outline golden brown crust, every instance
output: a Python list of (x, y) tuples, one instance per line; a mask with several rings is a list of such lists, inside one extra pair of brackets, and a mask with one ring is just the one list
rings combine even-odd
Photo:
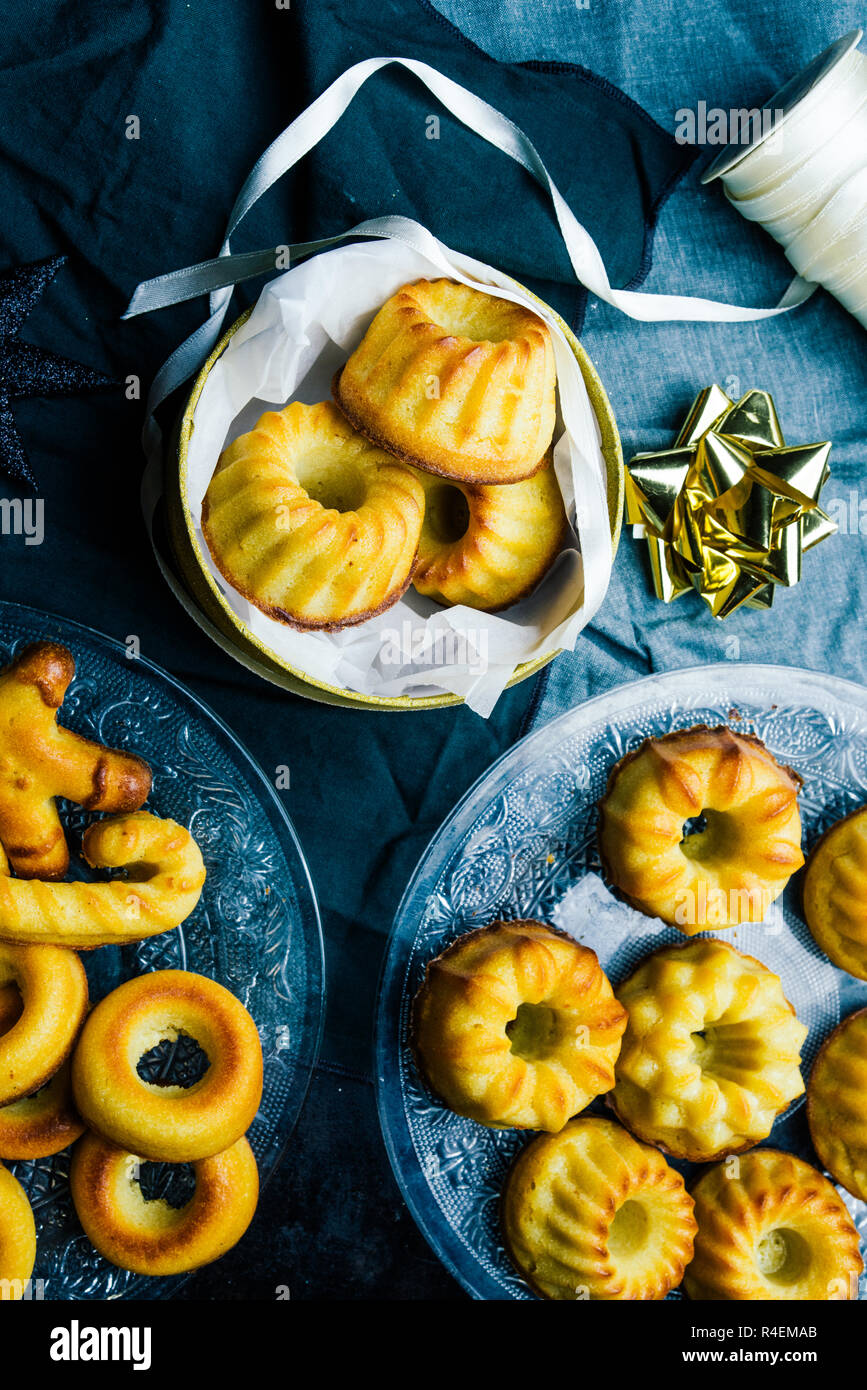
[[(225, 988), (206, 977), (188, 972), (169, 970), (143, 975), (118, 987), (91, 1012), (73, 1059), (73, 1090), (78, 1110), (88, 1125), (114, 1145), (159, 1161), (186, 1162), (208, 1157), (230, 1146), (250, 1127), (262, 1096), (262, 1050), (255, 1023), (240, 1001)], [(210, 1065), (200, 1080), (188, 1088), (151, 1086), (138, 1077), (138, 1059), (162, 1040), (183, 1034), (194, 1038), (207, 1056)]]
[[(509, 1172), (501, 1195), (500, 1224), (507, 1255), (534, 1292), (544, 1299), (661, 1300), (680, 1283), (692, 1254), (696, 1229), (692, 1201), (679, 1174), (667, 1164), (657, 1149), (639, 1142), (616, 1122), (591, 1115), (573, 1120), (557, 1135), (538, 1137), (519, 1154)], [(631, 1248), (618, 1248), (614, 1232), (617, 1214), (629, 1205), (640, 1213)]]
[(366, 622), (393, 607), (404, 595), (411, 584), (417, 561), (418, 550), (416, 546), (412, 564), (404, 582), (383, 599), (379, 605), (353, 616), (321, 622), (301, 620), (281, 607), (270, 605), (241, 583), (238, 575), (234, 574), (223, 564), (208, 528), (208, 502), (206, 496), (202, 504), (202, 528), (213, 562), (225, 580), (247, 601), (268, 617), (302, 632), (335, 632)]
[[(836, 1181), (861, 1201), (867, 1201), (867, 1182), (859, 1182), (858, 1173), (867, 1171), (867, 1149), (862, 1147), (864, 1135), (867, 1130), (867, 1097), (861, 1088), (864, 1076), (846, 1076), (846, 1096), (840, 1096), (841, 1079), (827, 1075), (828, 1065), (835, 1053), (843, 1052), (847, 1034), (857, 1031), (863, 1023), (867, 1026), (867, 1006), (850, 1014), (835, 1027), (826, 1039), (815, 1059), (808, 1083), (806, 1111), (811, 1138), (819, 1160)], [(858, 1136), (852, 1134), (852, 1110), (857, 1112)], [(867, 1063), (867, 1054), (859, 1053), (857, 1061)], [(824, 1107), (828, 1112), (824, 1117), (819, 1113)]]
[(254, 428), (234, 441), (221, 455), (202, 505), (202, 529), (215, 566), (233, 588), (268, 617), (302, 631), (337, 631), (363, 623), (392, 607), (408, 588), (415, 565), (424, 504), (422, 488), (415, 474), (367, 441), (330, 401), (308, 406), (296, 401), (279, 412), (265, 412)]
[(55, 719), (76, 668), (71, 653), (59, 644), (45, 640), (24, 648), (0, 675), (0, 841), (20, 878), (60, 879), (68, 870), (69, 854), (54, 802), (55, 797), (64, 797), (91, 810), (124, 812), (138, 809), (148, 797), (152, 778), (148, 764), (137, 755), (100, 745), (60, 726)]
[(19, 1015), (0, 1036), (0, 1106), (33, 1095), (50, 1080), (70, 1055), (86, 1015), (88, 1003), (87, 979), (80, 959), (74, 952), (53, 946), (14, 945), (0, 942), (0, 985), (16, 984), (23, 1005)]
[[(605, 848), (606, 838), (616, 839), (616, 830), (608, 824), (607, 809), (623, 772), (648, 754), (661, 749), (677, 748), (686, 757), (715, 747), (726, 757), (737, 757), (743, 746), (756, 749), (788, 785), (796, 800), (804, 782), (797, 770), (778, 762), (758, 736), (747, 731), (736, 731), (726, 725), (711, 726), (702, 723), (662, 735), (649, 737), (621, 757), (609, 771), (605, 792), (598, 802), (596, 841), (604, 877), (615, 893), (637, 911), (654, 919), (663, 915), (638, 895), (629, 892), (623, 885), (618, 868)], [(662, 917), (672, 925), (685, 929), (671, 915)], [(727, 925), (710, 923), (706, 929)]]
[[(490, 486), (466, 483), (457, 479), (443, 484), (429, 475), (420, 475), (425, 492), (425, 515), (413, 583), (418, 592), (440, 604), (464, 604), (482, 612), (500, 612), (518, 603), (535, 590), (559, 554), (569, 528), (550, 451), (543, 460), (543, 467), (529, 480), (508, 485)], [(442, 490), (459, 492), (466, 504), (468, 519), (465, 532), (454, 538), (440, 536), (435, 519), (437, 494)]]
[(429, 964), (411, 1008), (408, 1041), (420, 1074), (434, 1095), (453, 1110), (489, 1128), (534, 1128), (556, 1131), (595, 1097), (614, 1085), (614, 1066), (627, 1015), (615, 997), (594, 953), (563, 932), (536, 920), (497, 922), (463, 935)]
[(69, 1183), (76, 1211), (88, 1237), (100, 1253), (117, 1266), (147, 1275), (177, 1274), (198, 1268), (220, 1257), (240, 1240), (255, 1214), (258, 1195), (258, 1177), (254, 1155), (244, 1136), (223, 1151), (194, 1163), (195, 1193), (185, 1207), (173, 1211), (162, 1201), (144, 1202), (135, 1184), (138, 1157), (109, 1144), (93, 1134), (86, 1134), (74, 1149)]
[(531, 477), (550, 445), (556, 416), (556, 363), (549, 329), (534, 311), (491, 293), (444, 278), (419, 280), (403, 286), (384, 303), (332, 385), (334, 397), (358, 429), (395, 457), (438, 476), (481, 484), (506, 485)]
[[(838, 907), (836, 911), (829, 913), (828, 920), (822, 921), (822, 908), (828, 906), (832, 887), (835, 861), (825, 862), (835, 840), (845, 838), (847, 830), (853, 823), (867, 817), (867, 806), (861, 805), (829, 826), (813, 846), (808, 857), (802, 884), (801, 900), (804, 919), (816, 942), (834, 964), (859, 979), (867, 979), (867, 943), (851, 938), (844, 938), (834, 923), (843, 916)], [(867, 892), (867, 869), (864, 873), (865, 892)]]
[(0, 1301), (14, 1301), (27, 1296), (27, 1282), (31, 1277), (35, 1261), (36, 1249), (35, 1222), (29, 1200), (22, 1186), (10, 1171), (0, 1164)]
[(471, 485), (506, 485), (523, 481), (534, 476), (545, 466), (547, 455), (543, 454), (535, 464), (523, 471), (510, 472), (508, 478), (504, 478), (501, 470), (496, 469), (470, 473), (439, 466), (429, 459), (424, 459), (391, 441), (354, 410), (340, 391), (340, 379), (344, 371), (340, 367), (332, 380), (332, 394), (335, 402), (356, 430), (378, 447), (383, 449), (401, 462), (426, 473), (440, 477), (451, 482), (461, 482)]
[(733, 1171), (726, 1162), (702, 1171), (692, 1189), (698, 1226), (694, 1259), (685, 1273), (685, 1289), (691, 1299), (701, 1301), (845, 1300), (859, 1297), (857, 1285), (862, 1268), (858, 1234), (851, 1217), (835, 1188), (815, 1168), (787, 1152), (765, 1147), (743, 1156)]
[(43, 947), (49, 945), (85, 949), (111, 944), (125, 944), (173, 929), (188, 917), (197, 904), (206, 877), (201, 853), (186, 827), (141, 811), (92, 822), (83, 834), (82, 855), (91, 867), (128, 869), (128, 878), (118, 877), (106, 882), (31, 882), (0, 875), (0, 940)]
[[(759, 1114), (751, 1107), (748, 1116), (720, 1113), (718, 1089), (714, 1083), (706, 1087), (703, 1064), (685, 1056), (681, 1045), (684, 1019), (691, 1020), (687, 1031), (704, 1030), (715, 1022), (697, 1008), (693, 1017), (693, 995), (706, 1008), (705, 988), (715, 988), (720, 968), (712, 970), (713, 981), (697, 974), (693, 990), (678, 978), (677, 991), (683, 1000), (682, 1008), (655, 1020), (642, 1014), (640, 1029), (632, 1011), (617, 1066), (617, 1085), (604, 1099), (630, 1132), (676, 1159), (707, 1164), (751, 1149), (770, 1133), (774, 1121), (804, 1089), (799, 1067), (799, 1049), (807, 1033), (781, 989), (779, 980), (760, 961), (721, 939), (705, 937), (659, 948), (646, 957), (618, 991), (628, 1010), (633, 1007), (632, 994), (638, 991), (639, 1002), (672, 997), (673, 972), (661, 973), (673, 961), (695, 959), (695, 970), (706, 972), (713, 957), (739, 970), (733, 984), (744, 974), (773, 987), (773, 997), (759, 1014), (740, 1017), (732, 995), (736, 1021), (743, 1025), (751, 1021), (756, 1039), (774, 1035), (773, 1076), (765, 1064), (739, 1065), (739, 1088), (750, 1094), (752, 1082), (763, 1101)], [(677, 1096), (684, 1100), (688, 1084), (692, 1119), (676, 1126), (656, 1120), (650, 1101), (655, 1094), (667, 1103)], [(641, 1075), (640, 1060), (646, 1048), (660, 1061), (651, 1095), (636, 1078)], [(699, 1134), (724, 1122), (730, 1134), (718, 1148), (701, 1142)], [(737, 1133), (748, 1119), (753, 1132)], [(649, 1119), (638, 1112), (642, 1107), (651, 1112)], [(647, 973), (656, 969), (655, 980)]]
[(35, 1096), (0, 1107), (0, 1158), (11, 1161), (39, 1159), (57, 1154), (77, 1140), (84, 1131), (84, 1126), (76, 1112), (72, 1100), (69, 1057), (59, 1070)]

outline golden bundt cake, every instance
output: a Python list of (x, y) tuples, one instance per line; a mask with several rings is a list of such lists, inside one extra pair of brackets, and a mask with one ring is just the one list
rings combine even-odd
[(679, 1174), (669, 1166), (658, 1150), (635, 1140), (619, 1125), (607, 1119), (584, 1117), (571, 1121), (558, 1135), (538, 1137), (519, 1155), (508, 1176), (502, 1202), (502, 1225), (507, 1252), (525, 1279), (543, 1298), (562, 1300), (661, 1300), (680, 1283), (692, 1253), (696, 1229), (692, 1201)]
[(253, 430), (235, 440), (221, 455), (202, 504), (202, 529), (217, 568), (236, 590), (267, 615), (302, 630), (334, 630), (366, 620), (395, 603), (408, 587), (415, 562), (424, 508), (424, 494), (415, 472), (367, 441), (329, 401), (310, 406), (295, 401), (280, 412), (266, 412)]
[(567, 526), (562, 497), (549, 454), (542, 469), (530, 478), (511, 485), (470, 485), (448, 482), (429, 474), (418, 473), (425, 492), (425, 514), (413, 584), (419, 593), (445, 604), (462, 604), (485, 611), (494, 611), (515, 603), (534, 589), (561, 549)]
[(721, 1163), (703, 1174), (693, 1189), (698, 1232), (695, 1241), (695, 1255), (685, 1274), (684, 1287), (692, 1300), (780, 1301), (797, 1300), (822, 1301), (858, 1298), (858, 1278), (863, 1267), (856, 1228), (838, 1192), (817, 1170), (795, 1156), (773, 1149), (761, 1149), (732, 1162)]
[(804, 879), (803, 900), (805, 919), (816, 942), (836, 965), (861, 979), (867, 979), (867, 806), (856, 811), (834, 824), (819, 841), (810, 854)]
[(702, 725), (647, 740), (619, 761), (612, 770), (600, 809), (599, 845), (606, 877), (636, 908), (678, 927), (686, 935), (747, 922), (761, 922), (793, 873), (802, 865), (800, 816), (796, 799), (802, 782), (794, 771), (778, 764), (758, 738)]
[(812, 1140), (820, 1160), (837, 1182), (858, 1198), (867, 1202), (867, 1009), (861, 1009), (844, 1020), (825, 1042), (814, 1064), (808, 1084), (807, 1111)]
[(646, 959), (617, 992), (630, 1017), (616, 1069), (617, 1084), (609, 1099), (619, 1118), (639, 1137), (682, 1159), (704, 1162), (750, 1147), (769, 1135), (777, 1115), (805, 1090), (800, 1070), (800, 1049), (808, 1032), (783, 994), (779, 978), (758, 961), (720, 940), (709, 938), (660, 949)]
[(537, 921), (497, 922), (462, 936), (427, 967), (425, 980), (413, 1003), (411, 1041), (420, 1071), (443, 1103), (456, 1112), (491, 1128), (525, 1128), (559, 1131), (572, 1116), (614, 1085), (614, 1067), (626, 1021), (626, 1010), (618, 1003), (594, 953), (563, 934)]
[(36, 1232), (32, 1209), (26, 1193), (12, 1173), (0, 1163), (0, 1301), (14, 1301), (23, 1298), (27, 1290), (27, 1282), (31, 1277), (36, 1257)]
[(404, 286), (381, 307), (356, 351), (335, 378), (334, 396), (353, 425), (392, 454), (429, 472), (471, 483), (504, 484), (526, 478), (538, 469), (552, 441), (555, 419), (556, 368), (550, 333), (542, 319), (525, 307), (447, 279), (421, 281)]

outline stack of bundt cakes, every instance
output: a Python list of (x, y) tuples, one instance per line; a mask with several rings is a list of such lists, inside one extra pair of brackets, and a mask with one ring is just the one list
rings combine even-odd
[(304, 631), (332, 631), (363, 622), (396, 603), (412, 581), (419, 593), (440, 603), (494, 612), (518, 601), (538, 584), (564, 543), (568, 524), (550, 453), (556, 414), (556, 375), (550, 331), (529, 308), (443, 278), (404, 286), (384, 304), (334, 382), (335, 404), (292, 405), (270, 413), (222, 452), (202, 504), (202, 530), (217, 569), (238, 593), (270, 617)]
[[(499, 921), (462, 935), (428, 966), (412, 1007), (410, 1041), (420, 1076), (448, 1108), (485, 1126), (543, 1131), (517, 1154), (502, 1191), (501, 1228), (505, 1251), (533, 1291), (546, 1299), (662, 1299), (679, 1285), (695, 1300), (857, 1300), (863, 1264), (858, 1230), (834, 1182), (867, 1202), (867, 1008), (853, 1014), (828, 1038), (813, 1068), (808, 1091), (808, 1122), (815, 1150), (833, 1181), (797, 1155), (758, 1146), (804, 1089), (800, 1053), (809, 1031), (796, 1015), (776, 973), (726, 940), (700, 933), (760, 920), (803, 860), (798, 798), (802, 780), (752, 736), (703, 725), (647, 740), (614, 765), (600, 809), (599, 838), (605, 872), (622, 897), (696, 939), (655, 949), (613, 990), (593, 952), (541, 921)], [(806, 919), (832, 959), (865, 978), (859, 946), (867, 934), (867, 807), (832, 826), (811, 854), (805, 890)], [(682, 898), (706, 905), (720, 898), (714, 916), (680, 913)], [(689, 1190), (664, 1155), (677, 1162), (701, 1166)], [(597, 1114), (604, 1103), (617, 1120)]]

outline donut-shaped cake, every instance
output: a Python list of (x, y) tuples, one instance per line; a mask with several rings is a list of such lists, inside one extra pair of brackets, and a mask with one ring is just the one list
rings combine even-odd
[(15, 945), (0, 940), (0, 988), (16, 985), (21, 1002), (20, 1015), (0, 1037), (0, 1106), (34, 1093), (50, 1079), (69, 1055), (85, 1017), (88, 1003), (87, 979), (80, 958), (72, 951), (53, 946)]
[(546, 324), (528, 308), (447, 279), (423, 280), (404, 286), (385, 303), (334, 382), (334, 397), (350, 421), (369, 438), (397, 457), (424, 470), (464, 482), (500, 484), (517, 482), (539, 469), (551, 443), (555, 424), (556, 372), (553, 344)]
[[(50, 1156), (64, 1149), (82, 1134), (84, 1127), (74, 1109), (71, 1091), (71, 1059), (67, 1058), (55, 1075), (36, 1093), (0, 1107), (0, 1160), (27, 1160)], [(23, 1002), (17, 986), (7, 985), (0, 989), (0, 1039), (18, 1022), (23, 1010)]]
[[(263, 1071), (261, 1046), (256, 1025), (244, 1006), (226, 988), (203, 976), (175, 969), (142, 975), (119, 986), (96, 1006), (87, 1020), (73, 1058), (72, 1074), (75, 1105), (86, 1124), (113, 1144), (148, 1159), (189, 1163), (226, 1149), (248, 1130), (261, 1100)], [(176, 1040), (180, 1034), (194, 1038), (210, 1062), (203, 1076), (190, 1087), (151, 1084), (140, 1077), (137, 1068), (141, 1058), (165, 1040)]]
[(814, 1168), (789, 1153), (764, 1148), (740, 1157), (736, 1171), (724, 1162), (704, 1173), (692, 1190), (698, 1227), (694, 1257), (683, 1282), (691, 1300), (808, 1301), (837, 1301), (858, 1298), (858, 1279), (863, 1267), (856, 1227), (836, 1189)]
[(861, 979), (867, 979), (867, 807), (863, 807), (834, 824), (819, 841), (810, 854), (804, 879), (803, 900), (805, 920), (816, 942), (836, 965)]
[(138, 1182), (140, 1159), (88, 1132), (73, 1150), (70, 1178), (70, 1188), (77, 1215), (90, 1241), (105, 1258), (120, 1268), (150, 1276), (168, 1276), (196, 1269), (221, 1257), (241, 1239), (255, 1214), (259, 1188), (256, 1162), (247, 1139), (242, 1137), (221, 1153), (194, 1162), (195, 1193), (186, 1205), (176, 1209), (162, 1199), (145, 1200)]
[(502, 1225), (507, 1252), (525, 1279), (543, 1298), (561, 1300), (661, 1300), (678, 1285), (691, 1258), (696, 1227), (692, 1201), (680, 1176), (656, 1149), (635, 1140), (619, 1125), (607, 1119), (582, 1117), (570, 1122), (558, 1135), (538, 1137), (519, 1156), (509, 1173), (503, 1197)]
[(599, 842), (604, 869), (610, 882), (638, 909), (679, 928), (686, 935), (763, 919), (793, 873), (803, 864), (800, 816), (796, 799), (802, 782), (796, 773), (780, 765), (757, 738), (720, 727), (697, 726), (647, 740), (615, 765), (600, 807)]
[(861, 1200), (867, 1201), (867, 1009), (861, 1009), (844, 1020), (826, 1040), (814, 1064), (808, 1083), (807, 1110), (810, 1132), (818, 1157), (836, 1181)]
[(434, 1092), (451, 1110), (489, 1127), (561, 1130), (570, 1118), (614, 1085), (614, 1067), (626, 1022), (626, 1011), (616, 998), (594, 952), (538, 921), (496, 922), (461, 937), (429, 965), (413, 1005), (410, 1040), (419, 1069)]
[(629, 1014), (628, 1023), (616, 1069), (617, 1082), (609, 1100), (622, 1122), (637, 1136), (679, 1158), (703, 1163), (750, 1147), (769, 1135), (776, 1116), (805, 1091), (800, 1069), (800, 1049), (809, 1031), (796, 1017), (777, 976), (760, 963), (721, 940), (706, 938), (663, 948), (649, 956), (617, 991)]
[(505, 486), (451, 483), (432, 475), (418, 474), (425, 491), (425, 512), (413, 585), (419, 593), (445, 604), (463, 604), (483, 611), (496, 611), (516, 602), (532, 591), (550, 567), (561, 548), (567, 528), (565, 510), (550, 455), (542, 469), (524, 481)]
[(36, 1232), (32, 1209), (26, 1193), (12, 1173), (0, 1163), (0, 1301), (13, 1301), (23, 1298), (34, 1267), (36, 1252)]
[(408, 587), (415, 562), (425, 500), (415, 472), (359, 435), (330, 401), (308, 406), (295, 401), (280, 412), (266, 412), (253, 430), (234, 441), (221, 455), (202, 505), (202, 529), (216, 566), (234, 589), (268, 616), (302, 630), (334, 630), (364, 621), (393, 605)]

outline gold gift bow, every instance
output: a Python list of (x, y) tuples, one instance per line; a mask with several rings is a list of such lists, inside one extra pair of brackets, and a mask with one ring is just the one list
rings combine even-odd
[(802, 554), (838, 530), (836, 525), (817, 503), (829, 473), (830, 442), (793, 446), (785, 444), (773, 400), (767, 391), (750, 390), (736, 403), (716, 384), (699, 392), (671, 449), (633, 456), (626, 468), (626, 516), (636, 535), (647, 540), (656, 597), (668, 602), (695, 588), (716, 618), (725, 618), (742, 606), (769, 609), (777, 584), (791, 586), (800, 580)]

